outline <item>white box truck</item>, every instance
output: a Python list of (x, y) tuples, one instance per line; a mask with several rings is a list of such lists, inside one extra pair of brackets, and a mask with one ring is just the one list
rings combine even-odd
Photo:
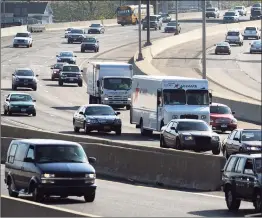
[(210, 110), (209, 106), (212, 101), (212, 95), (208, 89), (208, 81), (205, 79), (200, 79), (172, 76), (151, 76), (137, 75), (133, 77), (131, 102), (132, 101), (130, 112), (130, 124), (136, 124), (136, 128), (140, 128), (142, 135), (150, 135), (154, 131), (161, 131), (161, 128), (165, 125), (172, 119), (200, 119), (206, 121), (209, 125), (210, 121)]
[(87, 81), (87, 92), (89, 95), (89, 104), (104, 104), (120, 108), (125, 106), (128, 111), (131, 105), (131, 92), (132, 84), (133, 68), (132, 64), (123, 63), (117, 62), (91, 62), (93, 63), (88, 63), (88, 65), (84, 72), (86, 71)]

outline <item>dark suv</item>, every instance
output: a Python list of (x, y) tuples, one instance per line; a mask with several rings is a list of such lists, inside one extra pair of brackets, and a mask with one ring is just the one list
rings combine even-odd
[(30, 88), (34, 90), (35, 92), (37, 89), (37, 79), (38, 75), (34, 75), (36, 74), (29, 68), (17, 68), (12, 76), (12, 90), (15, 90), (20, 87), (26, 88)]
[(83, 83), (82, 73), (83, 71), (82, 69), (81, 71), (77, 65), (70, 64), (66, 64), (68, 65), (64, 65), (61, 71), (60, 70), (59, 78), (58, 82), (59, 86), (63, 86), (64, 83), (74, 83), (78, 84), (79, 87), (82, 87)]
[(95, 177), (96, 179), (95, 169), (89, 163), (95, 163), (96, 159), (91, 157), (87, 158), (84, 150), (80, 144), (74, 142), (57, 140), (41, 139), (22, 139), (20, 140), (13, 140), (10, 144), (7, 154), (7, 159), (5, 165), (5, 179), (4, 179), (11, 197), (18, 197), (19, 194), (33, 195), (33, 199), (38, 202), (42, 201), (45, 197), (58, 196), (65, 198), (69, 196), (84, 196), (85, 202), (94, 202), (96, 190)]
[(261, 213), (262, 211), (262, 153), (256, 154), (238, 154), (230, 156), (222, 172), (222, 183), (223, 181), (222, 187), (225, 194), (225, 198), (227, 206), (230, 211), (236, 211), (240, 208), (241, 200), (252, 202), (255, 208), (256, 212)]

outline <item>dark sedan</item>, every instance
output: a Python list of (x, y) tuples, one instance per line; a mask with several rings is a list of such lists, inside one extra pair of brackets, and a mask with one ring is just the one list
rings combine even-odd
[(12, 93), (7, 96), (3, 106), (4, 108), (4, 115), (8, 115), (10, 116), (13, 114), (26, 114), (36, 116), (35, 100), (31, 99), (33, 98), (28, 94), (22, 93)]
[(241, 152), (262, 152), (261, 135), (261, 129), (235, 129), (222, 143), (222, 150), (223, 154), (227, 159), (230, 155), (235, 154)]
[(221, 43), (215, 44), (216, 48), (215, 49), (215, 54), (226, 54), (230, 55), (231, 53), (231, 47), (229, 43), (227, 42), (223, 42)]
[(212, 130), (205, 122), (201, 120), (187, 119), (172, 119), (166, 126), (162, 127), (160, 138), (160, 147), (165, 148), (171, 147), (180, 150), (192, 150), (197, 152), (204, 151), (209, 151), (211, 150), (214, 155), (220, 154), (220, 138), (218, 134), (212, 131)]
[(55, 64), (52, 68), (51, 66), (52, 73), (51, 76), (51, 80), (54, 80), (59, 78), (60, 73), (63, 68), (63, 66), (67, 63), (59, 63)]
[(121, 135), (122, 126), (122, 122), (120, 118), (117, 116), (121, 113), (119, 112), (115, 112), (112, 108), (111, 106), (99, 104), (88, 104), (90, 105), (85, 105), (80, 107), (73, 117), (73, 123), (74, 131), (78, 133), (80, 129), (84, 129), (84, 130), (86, 134), (92, 131), (106, 132), (110, 132), (112, 131), (116, 133), (117, 135)]

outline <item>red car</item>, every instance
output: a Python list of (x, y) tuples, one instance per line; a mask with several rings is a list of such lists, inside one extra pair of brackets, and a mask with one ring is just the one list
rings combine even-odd
[(231, 131), (235, 130), (237, 127), (237, 119), (235, 119), (233, 114), (235, 114), (235, 112), (230, 109), (227, 105), (216, 103), (212, 103), (210, 106), (210, 124), (214, 130), (219, 130), (223, 132), (228, 131), (228, 130)]
[(53, 80), (60, 78), (59, 77), (60, 72), (65, 64), (66, 63), (56, 63), (52, 68), (51, 66), (52, 71), (51, 78)]

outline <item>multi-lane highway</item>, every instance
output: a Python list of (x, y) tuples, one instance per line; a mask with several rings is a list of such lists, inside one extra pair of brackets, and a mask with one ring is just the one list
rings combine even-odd
[[(182, 191), (161, 189), (141, 186), (138, 184), (125, 184), (114, 181), (114, 182), (98, 179), (97, 182), (98, 187), (97, 191), (96, 200), (92, 203), (85, 203), (83, 198), (73, 197), (66, 199), (55, 198), (46, 200), (45, 204), (52, 205), (76, 211), (100, 216), (113, 217), (177, 217), (245, 217), (258, 217), (254, 212), (252, 203), (242, 202), (239, 212), (235, 213), (229, 213), (227, 210), (225, 200), (222, 192), (207, 193), (193, 192), (186, 192)], [(8, 195), (3, 179), (4, 175), (4, 167), (2, 164), (1, 169), (1, 194)], [(30, 196), (25, 198), (30, 200)]]

